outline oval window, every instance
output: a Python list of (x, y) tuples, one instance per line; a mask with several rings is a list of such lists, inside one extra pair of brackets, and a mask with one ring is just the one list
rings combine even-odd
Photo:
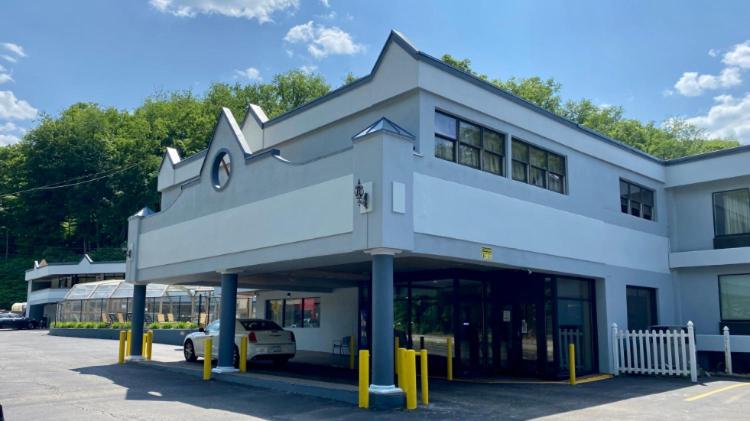
[(212, 175), (214, 187), (215, 189), (220, 190), (224, 188), (229, 182), (231, 175), (231, 157), (228, 152), (224, 151), (219, 153), (215, 158), (212, 170)]

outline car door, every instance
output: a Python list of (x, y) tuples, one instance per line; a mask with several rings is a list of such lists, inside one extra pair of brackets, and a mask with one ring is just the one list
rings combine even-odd
[(194, 343), (196, 354), (200, 356), (204, 356), (204, 350), (205, 340), (210, 337), (212, 340), (212, 356), (216, 356), (216, 354), (218, 347), (218, 338), (220, 325), (218, 320), (210, 323), (206, 326), (205, 331), (202, 335), (196, 336)]

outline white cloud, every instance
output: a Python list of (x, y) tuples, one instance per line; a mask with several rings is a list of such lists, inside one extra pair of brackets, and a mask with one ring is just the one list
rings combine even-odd
[(0, 84), (2, 84), (6, 82), (13, 81), (12, 77), (9, 74), (0, 72)]
[(294, 44), (301, 43), (307, 45), (307, 49), (310, 54), (317, 59), (321, 59), (331, 55), (352, 55), (364, 51), (364, 45), (355, 43), (350, 34), (335, 26), (329, 27), (315, 23), (312, 21), (292, 27), (287, 33), (284, 39), (287, 42)]
[(304, 65), (300, 67), (300, 69), (301, 71), (306, 74), (310, 74), (314, 72), (318, 69), (318, 66), (314, 65)]
[(199, 14), (218, 14), (233, 17), (239, 17), (249, 19), (255, 19), (262, 23), (272, 21), (272, 15), (277, 12), (292, 9), (298, 8), (299, 4), (299, 0), (150, 0), (150, 4), (159, 11), (181, 17), (194, 17)]
[(713, 49), (709, 49), (708, 54), (711, 57), (716, 57), (720, 52), (719, 50)]
[(17, 143), (21, 140), (19, 137), (12, 135), (8, 135), (0, 134), (0, 146), (6, 146)]
[(6, 43), (2, 43), (2, 47), (6, 50), (20, 57), (26, 57), (27, 55), (24, 50), (21, 46), (13, 43), (5, 42)]
[(736, 45), (729, 51), (725, 54), (722, 60), (726, 65), (740, 67), (746, 69), (750, 69), (750, 39), (744, 42)]
[(684, 72), (681, 78), (675, 83), (674, 88), (681, 94), (685, 96), (697, 96), (708, 90), (713, 90), (721, 88), (726, 88), (736, 86), (741, 84), (740, 69), (736, 67), (729, 67), (722, 70), (719, 75), (700, 74), (696, 72)]
[(328, 0), (320, 0), (321, 3), (324, 7), (329, 8), (330, 6), (330, 1)]
[(716, 137), (736, 139), (745, 144), (750, 144), (750, 91), (742, 98), (736, 98), (731, 95), (721, 95), (714, 98), (715, 103), (710, 109), (706, 115), (693, 117), (686, 120), (689, 123), (706, 130), (709, 135)]
[(243, 70), (235, 70), (236, 75), (247, 79), (251, 81), (261, 81), (262, 79), (260, 72), (257, 68), (249, 67)]
[(9, 55), (0, 55), (0, 57), (1, 57), (7, 61), (14, 63), (18, 62), (16, 58)]
[(27, 102), (23, 100), (18, 100), (15, 96), (12, 91), (0, 91), (0, 119), (7, 119), (26, 120), (35, 118), (38, 112), (36, 109)]
[(0, 146), (6, 146), (20, 141), (20, 137), (26, 132), (26, 129), (18, 126), (11, 122), (7, 122), (0, 125)]

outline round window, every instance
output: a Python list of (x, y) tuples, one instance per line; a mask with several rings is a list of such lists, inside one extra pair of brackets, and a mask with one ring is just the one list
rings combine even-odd
[(212, 173), (213, 184), (215, 189), (220, 190), (224, 188), (229, 182), (231, 175), (231, 157), (229, 153), (225, 151), (221, 151), (216, 157), (213, 164)]

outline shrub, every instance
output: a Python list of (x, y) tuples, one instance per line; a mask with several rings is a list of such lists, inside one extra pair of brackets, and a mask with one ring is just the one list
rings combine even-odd
[(148, 328), (153, 330), (157, 330), (161, 328), (160, 325), (161, 324), (157, 322), (153, 322), (148, 325)]

